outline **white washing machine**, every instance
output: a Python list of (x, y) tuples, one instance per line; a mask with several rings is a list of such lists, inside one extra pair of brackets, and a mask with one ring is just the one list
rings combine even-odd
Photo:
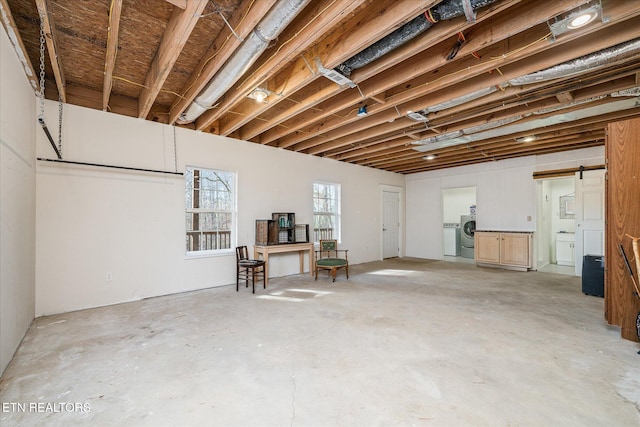
[(460, 241), (460, 223), (443, 223), (444, 256), (460, 256), (460, 250), (461, 246)]
[(460, 233), (461, 249), (460, 256), (467, 258), (474, 258), (474, 243), (476, 223), (475, 218), (469, 215), (462, 215), (460, 223)]

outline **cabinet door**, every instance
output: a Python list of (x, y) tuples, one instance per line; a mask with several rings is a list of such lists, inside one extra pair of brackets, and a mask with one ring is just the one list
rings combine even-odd
[(475, 261), (481, 263), (489, 263), (496, 264), (500, 263), (500, 233), (482, 232), (475, 232)]
[(530, 235), (526, 234), (518, 234), (502, 233), (500, 241), (500, 263), (506, 265), (530, 267)]
[(575, 264), (574, 257), (574, 242), (569, 241), (557, 240), (556, 245), (556, 261), (558, 265), (572, 266)]

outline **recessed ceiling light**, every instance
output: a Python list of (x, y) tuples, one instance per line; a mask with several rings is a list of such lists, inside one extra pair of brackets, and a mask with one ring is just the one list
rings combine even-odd
[(529, 135), (527, 136), (521, 137), (514, 139), (519, 143), (525, 143), (534, 141), (538, 138), (534, 135)]
[(428, 155), (424, 157), (422, 157), (426, 160), (433, 160), (438, 156), (431, 154), (429, 155)]
[(557, 17), (555, 22), (549, 24), (550, 29), (554, 36), (554, 38), (568, 31), (583, 27), (592, 22), (600, 15), (602, 10), (600, 5), (596, 4), (586, 9), (575, 11), (561, 18)]
[(586, 25), (595, 20), (598, 15), (597, 11), (592, 10), (590, 11), (586, 11), (578, 15), (570, 20), (566, 26), (570, 29), (576, 29)]

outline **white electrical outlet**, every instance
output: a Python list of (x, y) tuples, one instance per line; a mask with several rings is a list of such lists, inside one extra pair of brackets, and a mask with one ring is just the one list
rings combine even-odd
[(112, 281), (113, 277), (112, 279), (112, 273), (107, 271), (105, 280), (109, 282)]

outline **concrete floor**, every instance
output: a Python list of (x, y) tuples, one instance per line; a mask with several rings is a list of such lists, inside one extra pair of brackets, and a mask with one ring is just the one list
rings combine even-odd
[(236, 293), (235, 285), (36, 319), (0, 382), (1, 426), (14, 426), (392, 426), (640, 426), (640, 345), (621, 339), (618, 328), (608, 327), (603, 319), (603, 299), (582, 294), (579, 277), (539, 272), (523, 273), (477, 267), (469, 264), (409, 259), (397, 259), (352, 266), (349, 282), (341, 271), (335, 284), (323, 274), (315, 283), (307, 274), (271, 279), (269, 288), (252, 295), (249, 288)]

